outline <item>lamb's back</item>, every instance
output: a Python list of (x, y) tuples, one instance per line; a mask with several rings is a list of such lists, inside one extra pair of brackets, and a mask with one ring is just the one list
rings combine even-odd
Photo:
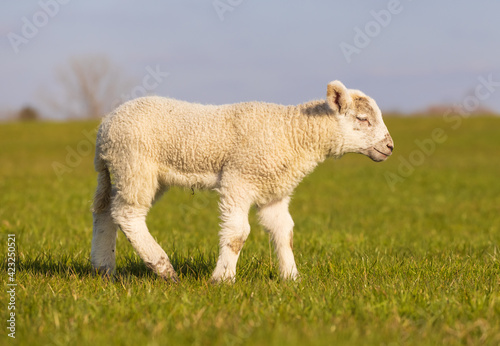
[(194, 172), (215, 171), (219, 170), (238, 141), (235, 123), (234, 105), (223, 105), (219, 106), (191, 103), (168, 98), (152, 96), (135, 99), (124, 104), (104, 118), (98, 133), (98, 144), (103, 156), (110, 160), (115, 157), (135, 155), (143, 156), (163, 166), (172, 167), (182, 172)]

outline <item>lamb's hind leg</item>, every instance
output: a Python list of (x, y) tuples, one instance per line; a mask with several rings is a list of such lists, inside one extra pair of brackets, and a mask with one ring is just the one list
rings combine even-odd
[(109, 172), (102, 162), (98, 162), (101, 164), (98, 176), (98, 184), (94, 198), (93, 213), (93, 233), (91, 251), (91, 262), (94, 268), (102, 274), (108, 276), (112, 274), (115, 268), (115, 257), (116, 239), (117, 225), (112, 221), (110, 206), (110, 199), (114, 196), (115, 192), (112, 187)]
[(94, 268), (107, 277), (112, 274), (115, 268), (115, 255), (116, 241), (117, 227), (113, 221), (108, 207), (106, 210), (93, 213), (93, 234), (91, 252), (91, 262)]
[(298, 276), (298, 272), (296, 266), (293, 253), (293, 230), (294, 222), (288, 210), (288, 205), (291, 198), (287, 197), (281, 200), (272, 202), (264, 206), (260, 207), (258, 214), (260, 223), (270, 232), (275, 249), (278, 258), (281, 275), (282, 278), (295, 280)]
[(166, 253), (154, 239), (149, 232), (145, 221), (149, 206), (144, 206), (130, 205), (118, 196), (113, 202), (112, 213), (113, 218), (120, 227), (131, 244), (148, 267), (161, 277), (166, 280), (178, 281), (177, 275)]

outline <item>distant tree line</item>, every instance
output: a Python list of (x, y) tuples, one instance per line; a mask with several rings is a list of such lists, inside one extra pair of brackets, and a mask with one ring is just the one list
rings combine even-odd
[(67, 64), (56, 70), (56, 84), (54, 89), (48, 90), (44, 90), (41, 96), (43, 101), (53, 113), (58, 115), (63, 118), (81, 119), (90, 118), (98, 119), (107, 114), (130, 88), (133, 83), (130, 78), (125, 77), (126, 74), (119, 69), (117, 65), (104, 56), (96, 55), (73, 58)]
[[(43, 111), (49, 110), (51, 117), (63, 119), (99, 119), (114, 108), (128, 99), (124, 96), (130, 94), (131, 86), (136, 84), (131, 78), (127, 78), (117, 66), (104, 56), (97, 55), (72, 58), (67, 64), (55, 70), (56, 83), (51, 87), (44, 87), (39, 95), (44, 106)], [(40, 110), (28, 104), (17, 111), (4, 112), (3, 118), (20, 121), (36, 121), (42, 118)]]

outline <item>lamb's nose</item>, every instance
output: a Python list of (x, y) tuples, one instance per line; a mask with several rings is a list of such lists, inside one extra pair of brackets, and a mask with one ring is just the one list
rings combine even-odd
[(393, 144), (387, 144), (387, 146), (390, 150), (392, 152), (394, 148)]

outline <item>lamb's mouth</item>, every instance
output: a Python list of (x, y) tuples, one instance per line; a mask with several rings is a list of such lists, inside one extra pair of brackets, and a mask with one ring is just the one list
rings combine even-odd
[(374, 147), (373, 148), (374, 150), (383, 155), (386, 157), (388, 157), (392, 154), (390, 153), (388, 154), (381, 151)]

